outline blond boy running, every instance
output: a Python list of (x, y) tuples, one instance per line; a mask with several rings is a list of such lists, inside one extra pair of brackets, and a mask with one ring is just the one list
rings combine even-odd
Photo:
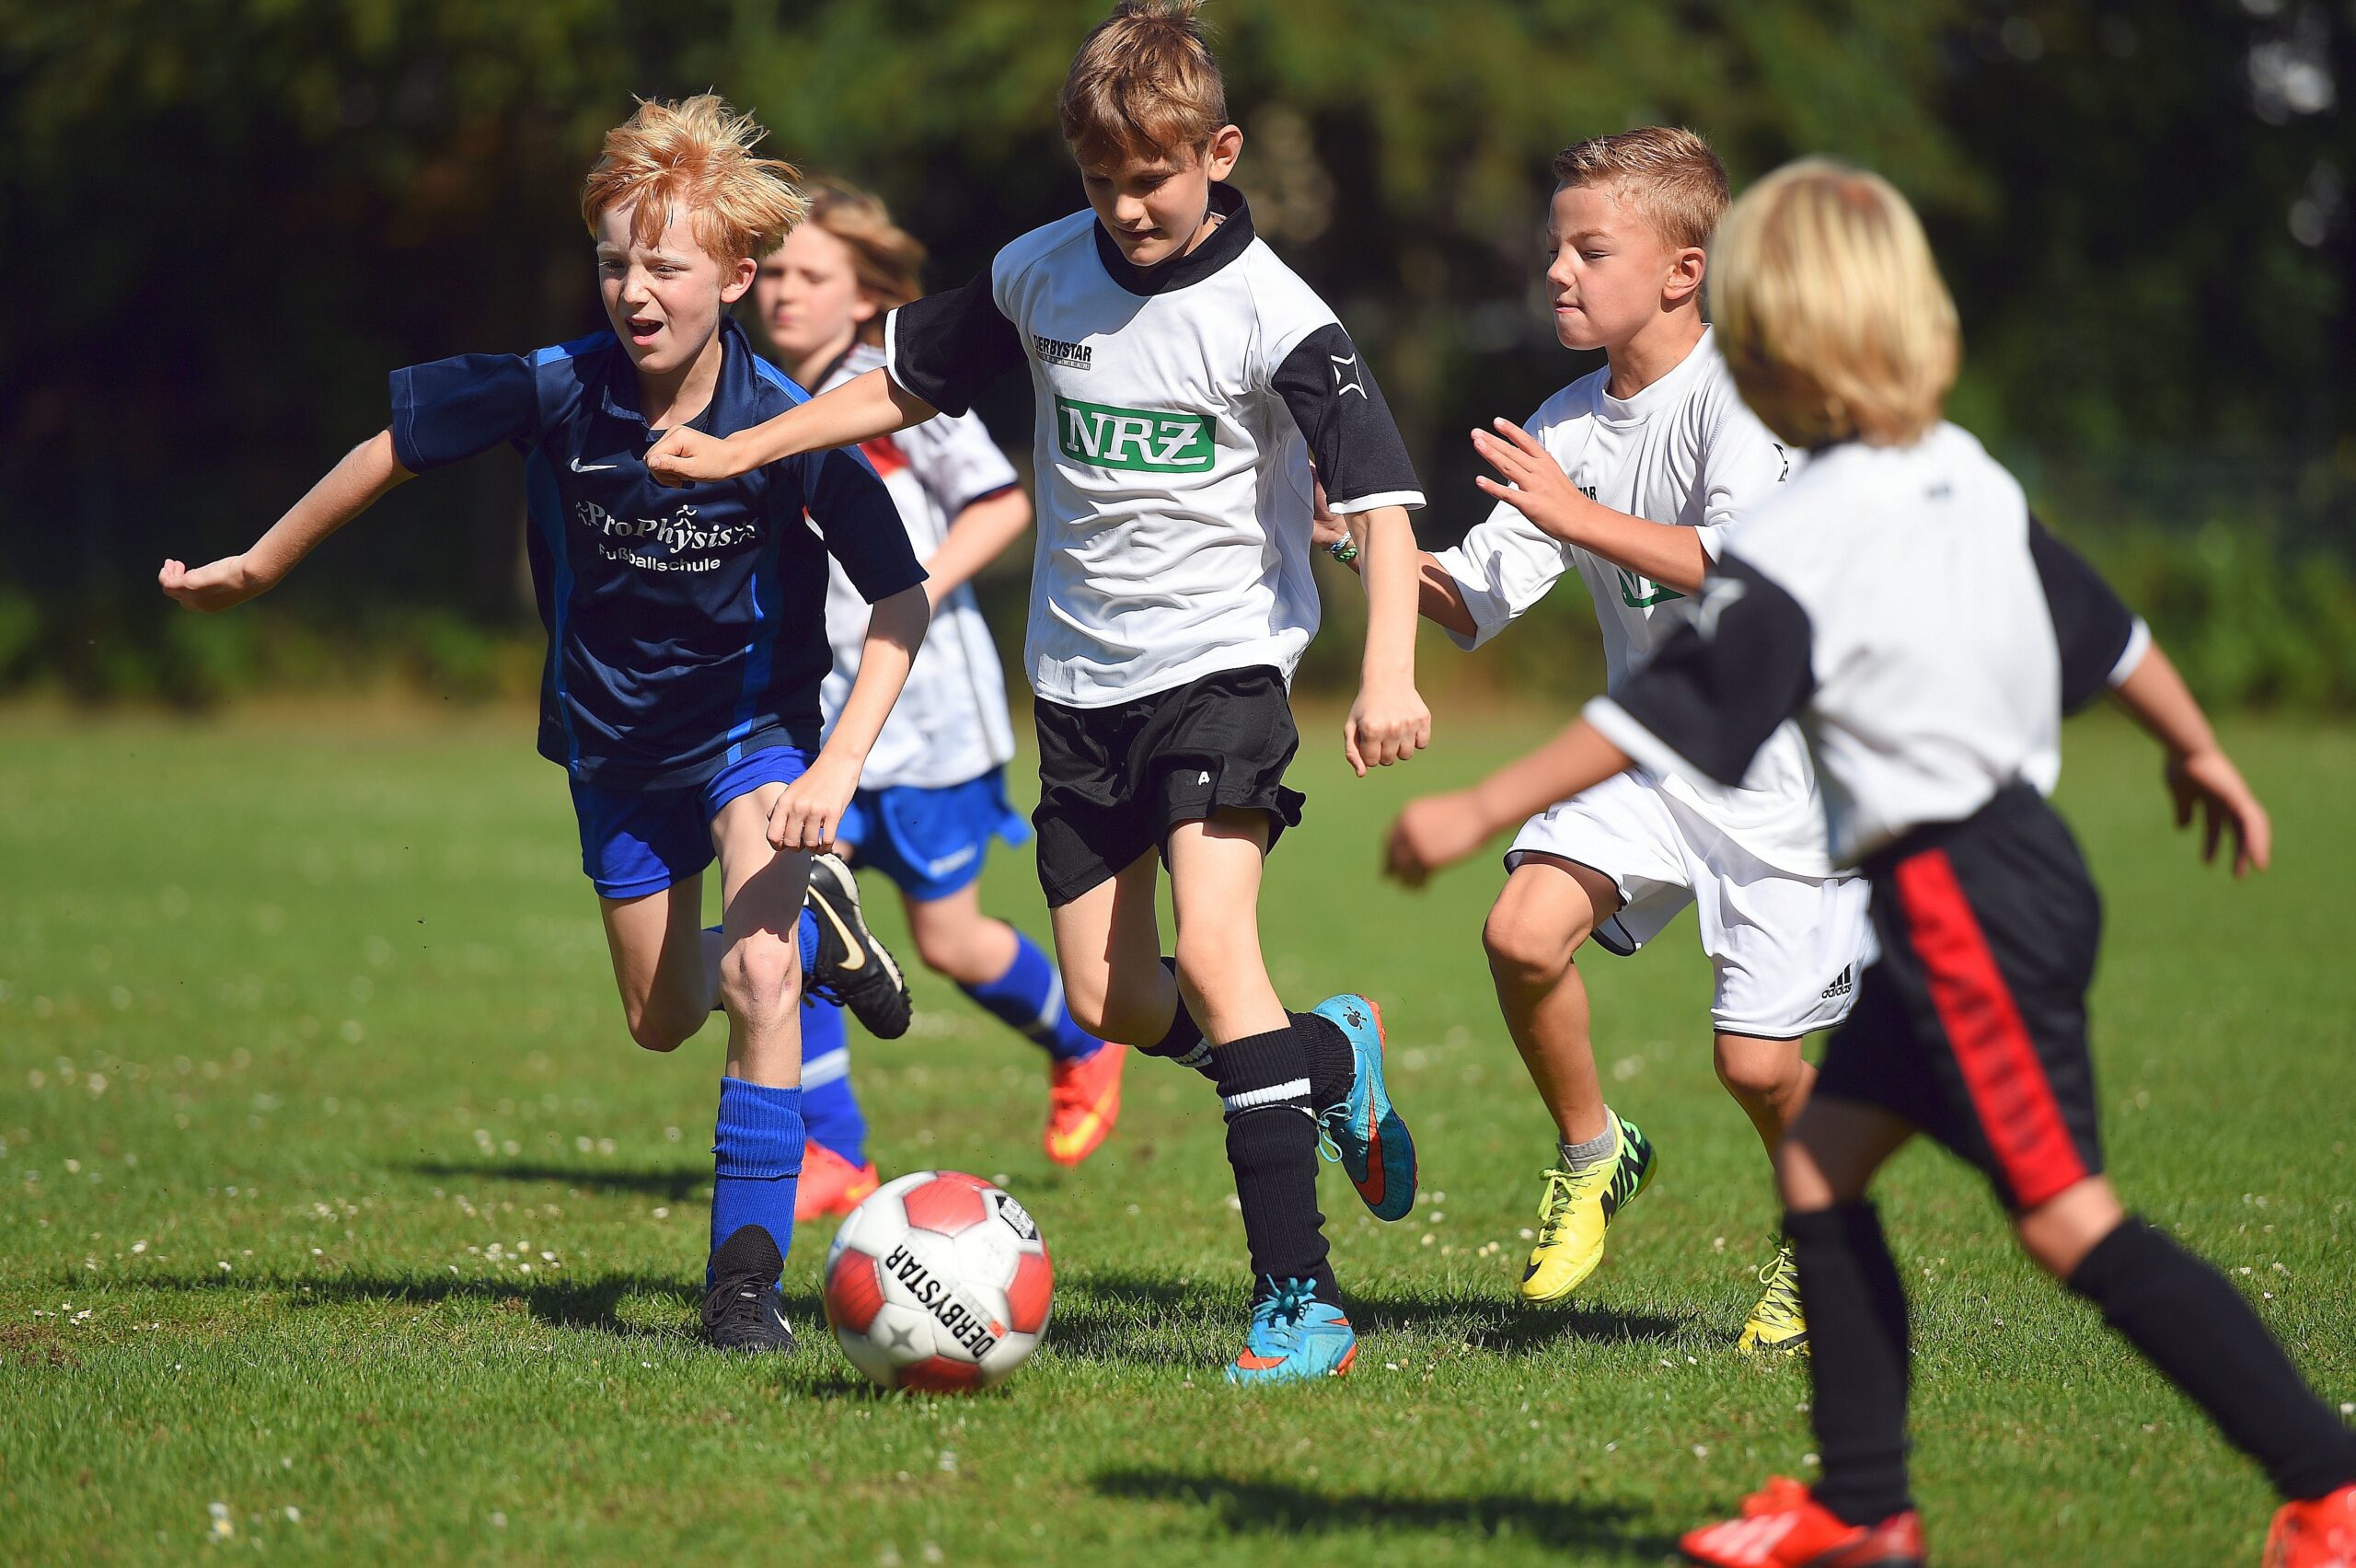
[[(1729, 530), (1784, 483), (1795, 461), (1740, 402), (1700, 312), (1705, 244), (1728, 199), (1725, 172), (1706, 143), (1688, 131), (1649, 128), (1579, 143), (1558, 155), (1549, 218), (1550, 282), (1558, 338), (1568, 349), (1606, 352), (1609, 363), (1548, 399), (1525, 431), (1503, 420), (1472, 440), (1505, 481), (1478, 481), (1499, 504), (1458, 547), (1423, 557), (1421, 607), (1468, 650), (1484, 643), (1574, 571), (1587, 583), (1601, 626), (1609, 687), (1616, 690), (1692, 613), (1692, 595)], [(1506, 1022), (1558, 1127), (1558, 1161), (1544, 1173), (1541, 1229), (1519, 1286), (1525, 1301), (1565, 1300), (1601, 1262), (1608, 1226), (1652, 1175), (1652, 1144), (1605, 1103), (1594, 1061), (1588, 996), (1575, 960), (1583, 943), (1633, 955), (1692, 905), (1716, 977), (1712, 1007), (1716, 1071), (1771, 1154), (1806, 1098), (1811, 1075), (1798, 1042), (1846, 1017), (1869, 940), (1865, 885), (1829, 861), (1812, 772), (1796, 730), (1784, 725), (1738, 787), (1636, 771), (1552, 806), (1522, 825), (1505, 857), (1509, 877), (1484, 926), (1484, 941)], [(1786, 1248), (1780, 1245), (1739, 1342), (1743, 1348), (1795, 1350), (1806, 1343)], [(1401, 832), (1439, 861), (1466, 820), (1451, 796), (1412, 804)]]

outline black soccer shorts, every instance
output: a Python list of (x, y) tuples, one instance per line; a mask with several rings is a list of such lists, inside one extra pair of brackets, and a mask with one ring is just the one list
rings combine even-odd
[(1920, 829), (1866, 861), (1881, 956), (1865, 973), (1854, 1011), (1829, 1041), (1814, 1094), (1874, 1103), (1914, 1124), (1981, 1170), (2015, 1214), (2035, 1207), (2102, 1169), (2085, 1001), (2101, 931), (2099, 898), (2068, 828), (2032, 788), (2015, 784), (1964, 822)]
[(1169, 831), (1182, 823), (1205, 820), (1221, 809), (1238, 808), (1266, 813), (1271, 849), (1286, 827), (1299, 824), (1305, 798), (1281, 782), (1299, 743), (1282, 674), (1269, 666), (1211, 673), (1183, 686), (1102, 708), (1075, 708), (1042, 699), (1035, 704), (1042, 790), (1032, 819), (1037, 834), (1036, 870), (1049, 905), (1066, 905), (1110, 879), (1150, 848), (1167, 849)]

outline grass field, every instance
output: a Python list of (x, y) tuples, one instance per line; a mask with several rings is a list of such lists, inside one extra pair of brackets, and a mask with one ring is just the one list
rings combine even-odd
[[(1243, 1311), (1241, 1244), (1213, 1103), (1192, 1077), (1140, 1061), (1115, 1141), (1076, 1174), (1039, 1154), (1040, 1059), (941, 986), (919, 977), (917, 1032), (854, 1051), (885, 1171), (945, 1164), (1004, 1180), (1038, 1215), (1059, 1266), (1049, 1344), (1004, 1392), (955, 1401), (872, 1396), (817, 1329), (789, 1365), (722, 1359), (695, 1341), (719, 1031), (664, 1058), (628, 1044), (557, 771), (532, 756), (521, 716), (435, 724), (248, 718), (214, 725), (0, 718), (0, 1562), (182, 1559), (203, 1548), (322, 1560), (806, 1561), (828, 1563), (1643, 1562), (1808, 1449), (1804, 1370), (1730, 1355), (1773, 1217), (1761, 1157), (1708, 1068), (1705, 974), (1687, 918), (1638, 961), (1588, 960), (1606, 1082), (1658, 1140), (1664, 1165), (1576, 1309), (1532, 1315), (1508, 1298), (1549, 1133), (1495, 1016), (1476, 936), (1495, 872), (1464, 870), (1417, 900), (1374, 880), (1375, 833), (1405, 791), (1462, 778), (1537, 733), (1537, 721), (1443, 722), (1439, 754), (1364, 785), (1348, 779), (1325, 717), (1308, 721), (1309, 822), (1275, 859), (1265, 929), (1288, 998), (1365, 988), (1387, 1009), (1396, 1090), (1424, 1148), (1425, 1201), (1405, 1224), (1377, 1227), (1336, 1176), (1324, 1188), (1338, 1265), (1368, 1338), (1354, 1378), (1312, 1389), (1238, 1393), (1218, 1378)], [(2232, 735), (2279, 816), (2279, 870), (2237, 889), (2168, 835), (2149, 748), (2117, 723), (2076, 726), (2063, 798), (2110, 899), (2096, 1026), (2111, 1167), (2131, 1201), (2228, 1269), (2334, 1401), (2356, 1399), (2356, 1101), (2347, 934), (2356, 912), (2356, 732), (2242, 725)], [(1983, 1565), (2253, 1563), (2270, 1500), (2259, 1479), (2099, 1325), (2009, 1249), (1984, 1190), (1941, 1154), (1911, 1150), (1881, 1193), (1916, 1314), (1919, 1487), (1940, 1562)], [(1044, 933), (1027, 858), (1002, 855), (989, 872), (992, 903)], [(786, 1278), (797, 1323), (813, 1321), (825, 1227), (799, 1235)]]

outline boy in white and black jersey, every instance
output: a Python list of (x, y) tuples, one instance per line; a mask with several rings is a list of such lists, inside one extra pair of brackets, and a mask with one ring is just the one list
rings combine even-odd
[[(1498, 504), (1458, 546), (1422, 557), (1422, 609), (1467, 650), (1482, 646), (1574, 572), (1588, 585), (1601, 629), (1609, 689), (1619, 689), (1688, 617), (1704, 569), (1750, 513), (1780, 490), (1796, 461), (1739, 400), (1701, 313), (1704, 244), (1728, 200), (1724, 167), (1700, 136), (1655, 126), (1581, 142), (1558, 154), (1547, 231), (1557, 335), (1567, 349), (1606, 351), (1609, 363), (1549, 398), (1524, 430), (1501, 420), (1473, 441), (1507, 482), (1479, 481)], [(1607, 1106), (1594, 1061), (1588, 996), (1575, 957), (1586, 941), (1621, 957), (1635, 953), (1691, 905), (1715, 977), (1711, 1010), (1715, 1070), (1771, 1154), (1804, 1102), (1811, 1076), (1799, 1042), (1845, 1018), (1869, 940), (1865, 883), (1837, 871), (1825, 851), (1812, 772), (1797, 731), (1784, 726), (1737, 787), (1639, 770), (1553, 803), (1520, 825), (1505, 858), (1508, 874), (1483, 933), (1504, 1019), (1558, 1128), (1558, 1161), (1546, 1174), (1540, 1228), (1519, 1286), (1525, 1302), (1564, 1301), (1601, 1262), (1609, 1224), (1649, 1180), (1655, 1153), (1644, 1133)], [(1738, 1343), (1745, 1350), (1797, 1350), (1807, 1334), (1791, 1287), (1789, 1248), (1780, 1246)], [(1456, 859), (1467, 814), (1450, 796), (1411, 805), (1401, 830), (1435, 859)]]
[(1686, 1536), (1688, 1557), (1724, 1568), (1802, 1568), (1836, 1562), (1901, 1568), (1925, 1561), (1905, 1461), (1910, 1356), (1905, 1291), (1865, 1192), (1877, 1170), (1917, 1132), (1927, 1133), (1987, 1175), (2028, 1254), (2085, 1298), (2265, 1469), (2282, 1497), (2264, 1559), (2270, 1568), (2339, 1568), (2356, 1558), (2356, 1437), (2309, 1389), (2238, 1290), (2158, 1229), (2127, 1215), (2102, 1170), (2085, 1005), (2099, 938), (2100, 903), (2067, 828), (2043, 799), (2058, 778), (2061, 716), (2108, 690), (2165, 745), (2178, 824), (2208, 816), (2207, 856), (2230, 829), (2236, 874), (2267, 863), (2269, 824), (2164, 653), (2099, 577), (2029, 516), (2020, 487), (1969, 435), (1938, 419), (1958, 353), (1955, 311), (1911, 208), (1883, 180), (1838, 165), (1808, 161), (1771, 175), (1731, 210), (1714, 246), (1711, 298), (1737, 385), (1773, 430), (1816, 453), (1804, 474), (1752, 520), (1708, 578), (1697, 613), (1637, 674), (1549, 746), (1495, 778), (1474, 803), (1476, 827), (1642, 764), (1668, 775), (1734, 782), (1784, 722), (1796, 717), (1822, 779), (1832, 855), (1869, 877), (1879, 951), (1776, 1163), (1812, 1336), (1812, 1419), (1822, 1470), (1815, 1485), (1774, 1480), (1733, 1520)]
[[(1288, 1014), (1265, 974), (1255, 918), (1264, 858), (1303, 805), (1282, 776), (1299, 743), (1286, 692), (1320, 614), (1310, 568), (1312, 461), (1334, 510), (1359, 518), (1370, 607), (1363, 682), (1343, 738), (1357, 769), (1404, 759), (1428, 742), (1429, 715), (1413, 686), (1414, 541), (1405, 511), (1424, 499), (1371, 372), (1329, 308), (1253, 235), (1247, 204), (1227, 181), (1242, 146), (1189, 0), (1126, 0), (1080, 47), (1059, 105), (1091, 209), (1018, 238), (972, 284), (895, 310), (886, 321), (886, 364), (753, 432), (722, 442), (675, 432), (649, 460), (676, 482), (717, 478), (793, 452), (849, 444), (965, 408), (998, 376), (1027, 364), (1036, 398), (1039, 536), (1027, 648), (1042, 754), (1038, 863), (1070, 1009), (1094, 1032), (1197, 1066), (1220, 1091), (1255, 1286), (1251, 1339), (1229, 1371), (1239, 1381), (1283, 1380), (1347, 1371), (1357, 1342), (1338, 1302), (1314, 1195), (1320, 1124), (1332, 1133), (1361, 1195), (1380, 1216), (1401, 1218), (1414, 1201), (1414, 1149), (1382, 1083), (1379, 1013), (1357, 993)], [(1178, 930), (1174, 965), (1163, 961), (1154, 909), (1157, 859), (1169, 864)]]

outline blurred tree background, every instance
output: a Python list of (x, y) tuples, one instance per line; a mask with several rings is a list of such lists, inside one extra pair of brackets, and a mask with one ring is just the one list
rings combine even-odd
[[(0, 688), (200, 700), (249, 686), (410, 679), (449, 693), (528, 690), (538, 654), (521, 580), (520, 466), (493, 456), (400, 490), (254, 612), (202, 621), (170, 609), (151, 581), (167, 553), (198, 560), (241, 547), (384, 414), (387, 369), (461, 351), (526, 349), (602, 326), (575, 193), (602, 133), (640, 96), (717, 89), (771, 126), (770, 152), (879, 190), (932, 249), (935, 284), (962, 282), (1004, 241), (1080, 203), (1053, 117), (1054, 92), (1101, 0), (675, 0), (661, 7), (591, 0), (0, 0), (0, 213), (14, 299), (0, 324)], [(1331, 300), (1372, 355), (1435, 499), (1418, 522), (1427, 546), (1449, 541), (1481, 512), (1463, 431), (1495, 413), (1519, 417), (1588, 365), (1557, 347), (1537, 290), (1549, 156), (1575, 138), (1663, 121), (1707, 133), (1740, 184), (1798, 153), (1828, 152), (1880, 168), (1923, 208), (1964, 314), (1968, 359), (1953, 412), (2017, 469), (2048, 515), (2119, 572), (2216, 700), (2356, 706), (2356, 438), (2348, 85), (2356, 81), (2356, 6), (2344, 0), (2183, 0), (2159, 6), (2043, 1), (1701, 0), (1649, 5), (1577, 0), (1218, 0), (1207, 9), (1248, 145), (1239, 177), (1268, 240)], [(1569, 603), (1490, 675), (1568, 691), (1596, 678)], [(1011, 385), (984, 411), (1007, 444), (1028, 451), (1027, 396)], [(1308, 678), (1351, 665), (1334, 637)]]

